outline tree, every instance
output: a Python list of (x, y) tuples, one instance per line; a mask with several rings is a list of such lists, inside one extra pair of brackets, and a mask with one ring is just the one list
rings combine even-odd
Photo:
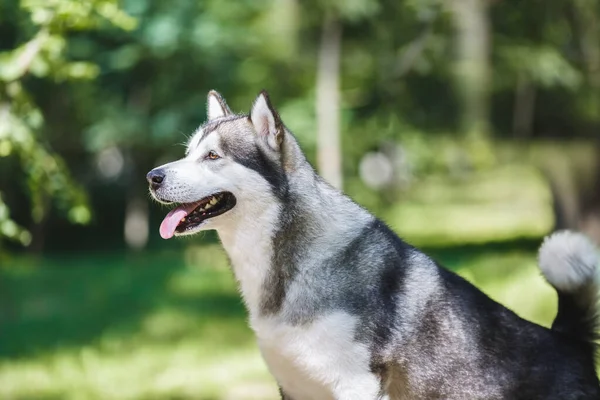
[(342, 189), (342, 161), (340, 133), (340, 58), (342, 35), (342, 27), (337, 15), (330, 13), (324, 17), (317, 72), (316, 87), (317, 143), (317, 160), (319, 170), (324, 179), (338, 189)]
[[(44, 115), (36, 104), (28, 89), (34, 78), (61, 81), (69, 81), (93, 79), (98, 73), (98, 67), (90, 62), (69, 60), (67, 54), (69, 32), (101, 28), (108, 23), (124, 29), (133, 29), (135, 21), (122, 12), (113, 0), (97, 0), (85, 2), (74, 0), (24, 0), (9, 15), (24, 14), (28, 17), (13, 38), (14, 49), (0, 53), (0, 157), (15, 156), (19, 159), (29, 190), (33, 221), (38, 224), (44, 220), (52, 203), (65, 212), (70, 221), (77, 223), (86, 223), (91, 218), (85, 192), (71, 177), (62, 158), (48, 147), (42, 137), (44, 130)], [(31, 239), (30, 234), (12, 220), (7, 205), (3, 202), (0, 192), (0, 236), (16, 240), (27, 245)], [(29, 34), (26, 39), (23, 34)]]

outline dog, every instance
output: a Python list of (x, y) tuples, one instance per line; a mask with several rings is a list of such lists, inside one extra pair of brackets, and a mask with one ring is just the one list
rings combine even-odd
[(558, 292), (558, 313), (550, 330), (522, 319), (397, 236), (388, 226), (323, 180), (306, 159), (295, 137), (286, 127), (264, 91), (257, 96), (248, 115), (234, 114), (220, 94), (214, 91), (208, 93), (207, 120), (190, 139), (183, 159), (157, 167), (147, 174), (151, 194), (158, 202), (175, 205), (160, 225), (160, 235), (165, 239), (215, 229), (232, 265), (263, 358), (279, 386), (282, 399), (352, 400), (433, 399), (600, 399), (600, 387), (594, 367), (598, 288), (596, 248), (583, 234), (559, 231), (546, 239), (539, 250), (539, 263), (543, 276)]

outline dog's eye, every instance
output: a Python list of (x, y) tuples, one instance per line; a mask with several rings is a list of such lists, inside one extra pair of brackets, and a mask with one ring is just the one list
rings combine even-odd
[(209, 151), (206, 157), (207, 159), (214, 160), (221, 158), (215, 151)]

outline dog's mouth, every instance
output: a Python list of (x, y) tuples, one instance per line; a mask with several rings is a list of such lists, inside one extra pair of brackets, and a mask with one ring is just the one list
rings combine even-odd
[(208, 219), (221, 215), (230, 210), (236, 205), (236, 197), (231, 192), (220, 192), (204, 198), (196, 202), (183, 204), (170, 211), (161, 224), (160, 229), (160, 234), (163, 239), (168, 239), (172, 237), (176, 234), (182, 234), (192, 230)]

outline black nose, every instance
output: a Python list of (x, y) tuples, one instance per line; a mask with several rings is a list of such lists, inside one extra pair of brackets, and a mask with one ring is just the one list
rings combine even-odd
[(152, 188), (154, 189), (158, 189), (161, 185), (164, 180), (165, 176), (165, 174), (163, 170), (159, 169), (154, 169), (149, 172), (146, 176), (147, 180)]

